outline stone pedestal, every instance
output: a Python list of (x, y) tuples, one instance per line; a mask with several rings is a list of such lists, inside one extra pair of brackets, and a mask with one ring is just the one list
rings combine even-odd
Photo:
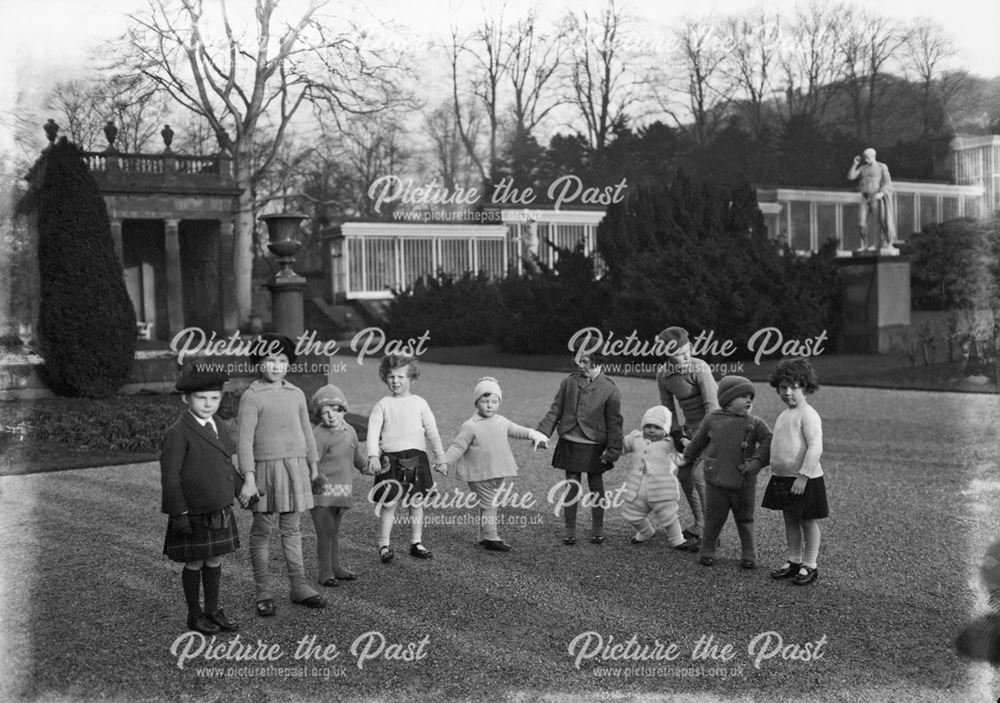
[(909, 331), (911, 303), (910, 277), (911, 263), (905, 256), (883, 256), (873, 253), (839, 260), (843, 291), (843, 323), (840, 348), (842, 352), (869, 354), (890, 352), (901, 336)]
[(267, 286), (272, 296), (272, 316), (274, 331), (289, 338), (294, 342), (304, 333), (304, 293), (306, 286), (306, 278), (296, 275), (288, 276), (275, 276)]

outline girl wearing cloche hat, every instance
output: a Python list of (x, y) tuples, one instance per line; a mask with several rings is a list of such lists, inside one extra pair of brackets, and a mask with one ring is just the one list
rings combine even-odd
[(479, 501), (479, 544), (489, 551), (510, 551), (510, 546), (500, 539), (498, 532), (496, 499), (501, 488), (518, 473), (508, 438), (531, 439), (534, 448), (547, 445), (547, 439), (542, 433), (514, 423), (497, 413), (502, 399), (502, 391), (496, 379), (484, 376), (477, 382), (472, 397), (477, 412), (462, 425), (459, 434), (445, 453), (445, 461), (449, 464), (459, 463), (457, 474), (460, 479), (466, 480)]
[(318, 424), (313, 430), (318, 456), (318, 475), (313, 481), (314, 506), (310, 511), (316, 531), (319, 581), (323, 586), (338, 586), (340, 581), (352, 581), (356, 576), (342, 565), (339, 541), (339, 530), (344, 513), (352, 506), (352, 468), (364, 472), (367, 465), (367, 458), (354, 429), (345, 419), (349, 407), (344, 393), (334, 385), (326, 385), (317, 390), (310, 400), (311, 413)]

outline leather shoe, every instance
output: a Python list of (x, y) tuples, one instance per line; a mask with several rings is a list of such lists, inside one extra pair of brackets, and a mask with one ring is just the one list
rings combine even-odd
[(340, 585), (338, 579), (334, 577), (330, 577), (320, 582), (322, 586), (329, 587), (336, 587)]
[(301, 600), (293, 601), (293, 603), (314, 609), (326, 608), (326, 601), (320, 595), (315, 595)]
[(770, 573), (771, 578), (778, 580), (791, 578), (797, 575), (802, 565), (799, 563), (786, 562), (786, 565), (778, 569), (772, 570)]
[(238, 624), (231, 622), (226, 615), (224, 611), (220, 608), (213, 613), (207, 613), (206, 617), (214, 623), (222, 631), (237, 631), (239, 628)]
[(576, 537), (570, 536), (566, 536), (563, 540), (564, 545), (571, 546), (575, 545), (577, 541)]
[(675, 549), (682, 551), (695, 552), (699, 551), (701, 544), (700, 538), (687, 538), (682, 544), (676, 546)]
[(606, 540), (605, 536), (601, 535), (594, 535), (590, 537), (590, 543), (595, 544), (603, 544)]
[(811, 568), (803, 565), (797, 575), (792, 580), (793, 585), (801, 586), (814, 583), (818, 578), (818, 568)]
[(379, 553), (380, 559), (382, 564), (387, 564), (394, 559), (394, 552), (391, 547), (385, 546), (379, 548)]
[(756, 563), (753, 559), (743, 558), (740, 562), (740, 568), (747, 570), (751, 570), (756, 569)]
[(410, 549), (410, 555), (415, 558), (422, 559), (429, 559), (433, 557), (432, 552), (425, 547), (419, 542), (411, 544)]
[(256, 612), (258, 616), (265, 617), (274, 616), (276, 611), (273, 599), (265, 599), (256, 602)]
[(511, 550), (511, 546), (500, 540), (488, 540), (484, 539), (479, 542), (479, 544), (489, 551), (505, 552)]
[(216, 634), (221, 631), (220, 627), (202, 613), (193, 617), (189, 617), (187, 621), (187, 625), (189, 629), (208, 635)]
[(340, 581), (352, 581), (357, 579), (357, 576), (353, 573), (348, 571), (344, 571), (342, 575), (335, 575), (335, 578)]
[(709, 567), (714, 566), (715, 558), (711, 556), (699, 556), (698, 563), (702, 565)]

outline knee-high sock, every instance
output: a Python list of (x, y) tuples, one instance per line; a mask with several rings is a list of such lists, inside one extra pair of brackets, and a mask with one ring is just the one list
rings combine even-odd
[(415, 544), (422, 541), (423, 516), (424, 510), (422, 503), (421, 505), (415, 505), (410, 508), (409, 514), (411, 522), (411, 532), (410, 543)]
[(818, 520), (806, 520), (802, 522), (802, 530), (804, 537), (803, 559), (802, 560), (803, 565), (813, 568), (817, 568), (817, 562), (820, 545), (821, 533)]
[(378, 547), (390, 546), (391, 533), (395, 517), (396, 503), (383, 506), (379, 515), (379, 526)]
[(204, 611), (209, 614), (215, 613), (218, 608), (218, 600), (220, 588), (222, 570), (221, 566), (210, 567), (206, 565), (202, 570), (202, 580), (204, 592)]
[(339, 538), (339, 531), (344, 512), (344, 508), (333, 508), (333, 514), (332, 537), (330, 541), (330, 557), (333, 576), (337, 577), (345, 573), (345, 569), (342, 565)]
[(332, 555), (333, 547), (334, 523), (333, 512), (336, 508), (325, 506), (316, 506), (310, 510), (316, 534), (317, 552), (318, 579), (321, 583), (335, 576)]
[(202, 611), (200, 600), (200, 592), (202, 576), (201, 571), (184, 568), (182, 570), (182, 585), (188, 610), (188, 614), (189, 618), (201, 615)]
[(605, 498), (604, 493), (603, 474), (588, 474), (588, 486), (591, 492), (597, 494), (595, 503), (591, 510), (592, 514), (592, 535), (596, 537), (604, 537)]
[(787, 550), (787, 560), (791, 563), (802, 563), (802, 532), (800, 522), (795, 518), (790, 516), (786, 513), (784, 517), (786, 536)]

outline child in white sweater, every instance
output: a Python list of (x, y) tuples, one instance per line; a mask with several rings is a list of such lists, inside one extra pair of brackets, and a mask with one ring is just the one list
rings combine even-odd
[(814, 583), (818, 578), (817, 561), (820, 543), (819, 520), (829, 515), (823, 472), (819, 462), (822, 452), (822, 424), (819, 414), (808, 404), (806, 396), (819, 389), (815, 372), (807, 360), (796, 358), (780, 361), (768, 380), (788, 407), (776, 419), (770, 449), (770, 466), (773, 474), (763, 496), (762, 507), (783, 511), (787, 545), (787, 559), (783, 566), (771, 572), (773, 579), (791, 579), (796, 586)]
[(535, 449), (547, 446), (547, 438), (540, 432), (514, 423), (497, 413), (502, 399), (502, 391), (496, 379), (484, 376), (476, 384), (473, 394), (476, 413), (462, 425), (459, 433), (444, 455), (448, 464), (459, 463), (457, 476), (466, 481), (478, 500), (480, 533), (477, 539), (486, 550), (504, 552), (512, 548), (499, 537), (497, 499), (500, 491), (510, 479), (517, 475), (517, 468), (508, 438), (530, 439)]
[(648, 518), (653, 514), (665, 530), (669, 544), (679, 550), (696, 551), (698, 547), (698, 538), (684, 539), (678, 516), (680, 488), (676, 475), (678, 453), (668, 433), (671, 422), (671, 413), (664, 405), (650, 407), (642, 417), (640, 430), (635, 430), (624, 438), (622, 456), (627, 466), (625, 502), (622, 506), (622, 515), (637, 531), (630, 542), (636, 545), (649, 541), (655, 534), (655, 528)]
[(370, 414), (366, 440), (369, 472), (376, 473), (370, 499), (379, 505), (380, 529), (378, 543), (380, 560), (386, 565), (395, 557), (390, 544), (397, 503), (401, 498), (408, 504), (411, 527), (410, 556), (420, 559), (429, 559), (434, 555), (422, 544), (423, 498), (434, 485), (427, 453), (428, 443), (435, 459), (435, 470), (447, 473), (442, 444), (434, 416), (425, 399), (410, 392), (411, 383), (420, 376), (415, 357), (404, 354), (388, 354), (380, 362), (379, 375), (391, 393), (376, 403)]

